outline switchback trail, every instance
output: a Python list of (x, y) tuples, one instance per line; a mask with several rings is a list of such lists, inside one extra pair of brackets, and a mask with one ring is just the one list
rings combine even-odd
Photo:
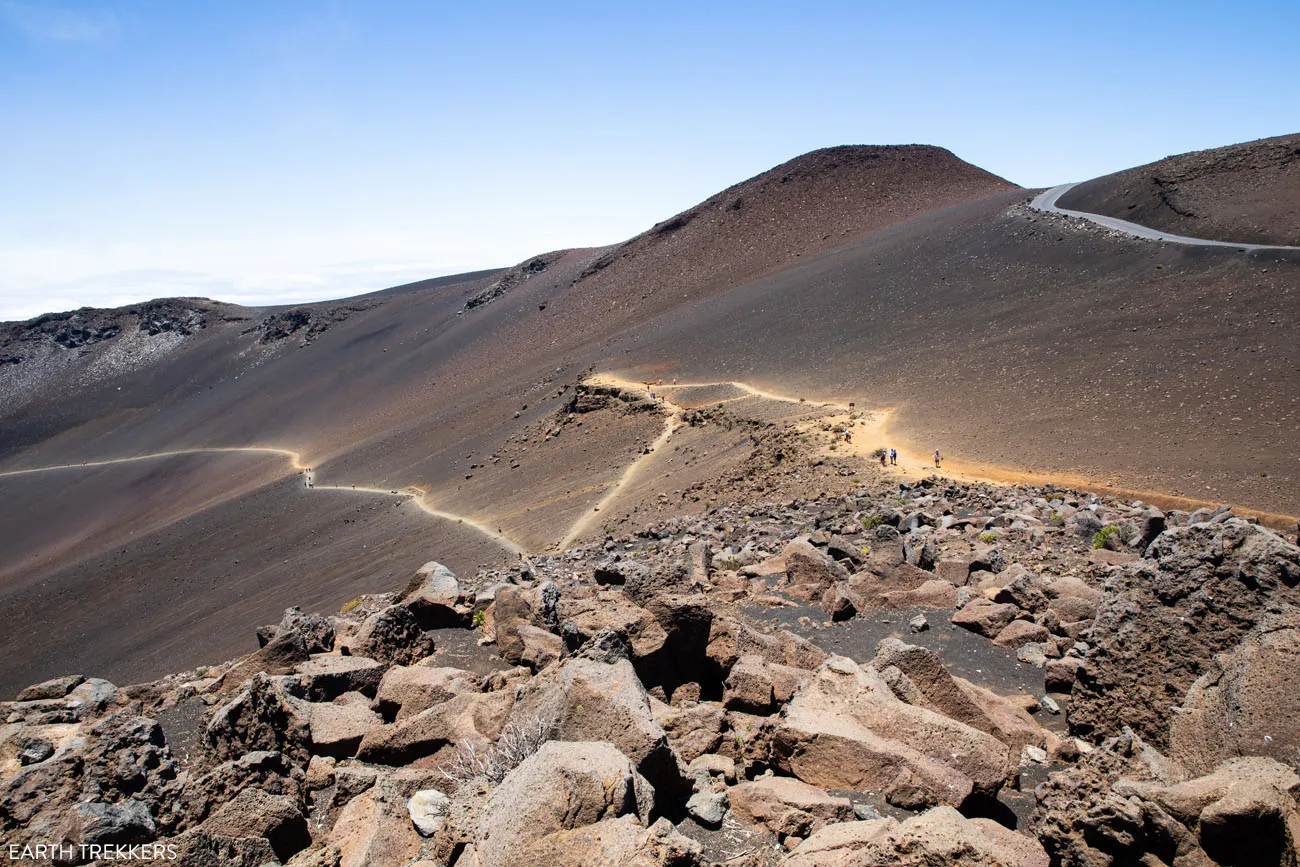
[(1030, 203), (1032, 208), (1045, 212), (1085, 219), (1103, 227), (1139, 238), (1195, 246), (1210, 246), (1234, 248), (1244, 252), (1263, 250), (1298, 251), (1300, 247), (1280, 245), (1269, 245), (1202, 239), (1168, 233), (1117, 218), (1088, 212), (1059, 208), (1056, 203), (1061, 197), (1079, 184), (1075, 182), (1059, 185), (1038, 194)]
[[(810, 421), (797, 422), (795, 426), (811, 434), (825, 434), (822, 428), (829, 425), (833, 431), (850, 430), (853, 439), (846, 443), (839, 434), (831, 435), (837, 449), (827, 454), (853, 454), (873, 465), (877, 464), (876, 450), (894, 448), (898, 454), (898, 465), (887, 465), (884, 472), (899, 478), (917, 480), (935, 475), (966, 483), (1054, 485), (1114, 497), (1139, 499), (1162, 508), (1177, 508), (1189, 511), (1218, 504), (1154, 491), (1123, 488), (1067, 473), (1040, 473), (941, 456), (941, 465), (935, 468), (932, 450), (919, 450), (902, 437), (888, 433), (894, 408), (859, 410), (845, 402), (812, 400), (760, 388), (738, 380), (641, 383), (609, 374), (601, 374), (586, 379), (587, 384), (611, 386), (660, 399), (665, 412), (664, 430), (648, 450), (627, 468), (593, 510), (584, 514), (570, 529), (558, 546), (565, 549), (592, 525), (598, 513), (615, 501), (630, 481), (669, 442), (674, 432), (683, 424), (682, 415), (686, 409), (668, 396), (687, 389), (730, 387), (743, 392), (742, 396), (702, 402), (701, 407), (751, 398), (793, 404), (830, 412)], [(1236, 512), (1255, 516), (1262, 523), (1279, 529), (1291, 529), (1296, 525), (1297, 517), (1234, 506)]]
[(288, 458), (292, 470), (304, 472), (305, 488), (310, 491), (336, 491), (400, 497), (411, 501), (424, 512), (433, 517), (467, 526), (488, 537), (510, 552), (521, 556), (527, 553), (522, 547), (498, 531), (470, 517), (441, 510), (429, 503), (427, 491), (411, 486), (398, 489), (351, 485), (316, 485), (315, 472), (310, 465), (304, 463), (300, 452), (276, 447), (200, 447), (159, 452), (127, 457), (30, 468), (0, 472), (0, 478), (59, 471), (86, 469), (197, 454), (248, 453), (278, 455)]
[[(907, 480), (938, 476), (964, 482), (1004, 485), (1025, 484), (1052, 484), (1112, 497), (1134, 497), (1161, 507), (1193, 510), (1213, 503), (1156, 492), (1117, 487), (1067, 473), (1038, 473), (944, 457), (941, 466), (934, 467), (931, 451), (921, 451), (888, 431), (894, 408), (859, 410), (849, 403), (813, 400), (763, 389), (742, 381), (731, 380), (645, 383), (603, 373), (587, 378), (586, 384), (610, 386), (648, 396), (653, 393), (665, 412), (662, 432), (613, 482), (596, 486), (609, 488), (595, 506), (576, 520), (552, 548), (564, 551), (593, 526), (601, 512), (617, 501), (627, 487), (659, 454), (683, 424), (683, 415), (688, 408), (669, 398), (684, 390), (728, 387), (742, 393), (738, 396), (702, 401), (698, 406), (714, 406), (748, 399), (800, 405), (818, 416), (794, 422), (794, 427), (815, 436), (825, 436), (824, 428), (851, 431), (853, 439), (846, 443), (837, 432), (827, 440), (836, 442), (836, 455), (856, 455), (871, 465), (877, 464), (876, 450), (891, 447), (898, 451), (898, 464), (885, 466), (885, 473)], [(495, 528), (472, 517), (439, 509), (428, 501), (429, 491), (418, 487), (386, 488), (352, 485), (316, 485), (313, 467), (304, 462), (300, 452), (284, 448), (250, 446), (246, 447), (206, 447), (165, 451), (128, 457), (1, 471), (0, 478), (132, 463), (193, 454), (252, 453), (279, 455), (287, 458), (293, 470), (303, 472), (305, 489), (399, 497), (409, 500), (429, 516), (464, 525), (488, 537), (511, 553), (525, 558), (530, 552)], [(1268, 526), (1290, 529), (1297, 523), (1293, 516), (1235, 507), (1238, 512), (1253, 515)]]
[(670, 440), (673, 434), (682, 426), (685, 407), (669, 399), (664, 393), (692, 389), (728, 386), (744, 393), (741, 397), (707, 401), (710, 406), (751, 398), (803, 405), (811, 409), (849, 410), (847, 404), (815, 402), (763, 390), (740, 381), (676, 382), (669, 385), (657, 384), (652, 388), (649, 384), (625, 379), (611, 374), (600, 374), (588, 378), (585, 383), (591, 385), (608, 386), (649, 396), (653, 394), (660, 402), (665, 412), (664, 428), (658, 438), (645, 449), (642, 455), (629, 465), (595, 506), (580, 517), (556, 545), (559, 550), (564, 550), (592, 526), (601, 511), (618, 499), (624, 489)]

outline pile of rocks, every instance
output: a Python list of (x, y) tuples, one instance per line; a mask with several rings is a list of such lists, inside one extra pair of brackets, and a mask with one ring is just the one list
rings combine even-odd
[[(259, 650), (232, 662), (128, 688), (77, 675), (34, 685), (0, 708), (0, 834), (8, 843), (116, 846), (160, 844), (183, 863), (265, 865), (705, 865), (1050, 864), (1173, 863), (1294, 864), (1300, 718), (1300, 613), (1291, 598), (1300, 579), (1300, 548), (1223, 510), (1187, 515), (1045, 489), (995, 489), (928, 482), (857, 497), (715, 511), (463, 580), (438, 563), (426, 564), (403, 592), (364, 597), (330, 618), (289, 609), (280, 623), (258, 630)], [(821, 608), (823, 630), (883, 607), (948, 609), (953, 622), (1045, 669), (1047, 686), (1069, 705), (1071, 730), (1044, 728), (1038, 703), (955, 676), (936, 652), (891, 636), (855, 660), (747, 615), (756, 606)], [(1028, 764), (1054, 771), (1036, 790), (1033, 821), (1017, 829), (998, 799), (1021, 785)], [(451, 665), (440, 645), (471, 647)]]

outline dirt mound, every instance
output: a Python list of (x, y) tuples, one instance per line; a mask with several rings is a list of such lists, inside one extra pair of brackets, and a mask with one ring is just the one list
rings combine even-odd
[(1059, 207), (1122, 218), (1141, 225), (1191, 237), (1262, 244), (1300, 245), (1300, 134), (1292, 134), (1174, 156), (1080, 184), (1060, 198)]
[(655, 225), (650, 230), (599, 255), (579, 278), (582, 294), (638, 293), (642, 301), (666, 290), (695, 297), (720, 289), (730, 288), (806, 256), (923, 214), (1016, 188), (1013, 184), (961, 160), (943, 148), (910, 144), (905, 146), (842, 146), (813, 151), (731, 187), (696, 206)]

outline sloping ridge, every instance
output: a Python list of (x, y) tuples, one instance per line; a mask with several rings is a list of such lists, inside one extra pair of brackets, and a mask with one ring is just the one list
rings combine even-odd
[[(616, 334), (866, 233), (914, 215), (1015, 188), (938, 148), (835, 148), (807, 155), (731, 188), (617, 248), (572, 251), (531, 259), (515, 269), (450, 277), (342, 301), (258, 310), (187, 301), (182, 307), (201, 311), (203, 327), (152, 334), (136, 310), (82, 311), (69, 319), (106, 323), (93, 344), (68, 346), (21, 323), (15, 330), (23, 360), (0, 366), (0, 469), (13, 470), (184, 449), (271, 447), (299, 452), (333, 484), (359, 487), (355, 495), (301, 498), (291, 478), (237, 496), (226, 473), (198, 466), (191, 477), (207, 501), (227, 504), (189, 513), (144, 539), (142, 522), (124, 514), (102, 549), (11, 575), (1, 591), (25, 594), (32, 604), (0, 610), (35, 625), (61, 611), (68, 634), (86, 635), (77, 650), (127, 661), (167, 644), (203, 661), (207, 649), (251, 640), (251, 627), (314, 595), (312, 605), (337, 606), (364, 589), (387, 590), (387, 567), (365, 553), (333, 559), (327, 589), (309, 567), (348, 535), (376, 547), (382, 532), (398, 533), (384, 549), (404, 570), (432, 557), (466, 567), (509, 554), (449, 521), (399, 525), (394, 518), (358, 524), (376, 502), (362, 488), (426, 491), (437, 509), (486, 521), (536, 550), (562, 536), (578, 514), (593, 508), (658, 426), (637, 414), (588, 425), (546, 447), (539, 437), (560, 405), (564, 386), (582, 378)], [(47, 507), (63, 481), (23, 476), (5, 481), (10, 497), (0, 510), (11, 531), (26, 512), (52, 515), (73, 538), (77, 513)], [(166, 463), (100, 473), (95, 484), (119, 497), (152, 497), (176, 483)], [(183, 624), (147, 621), (128, 598), (161, 598), (164, 589), (185, 599), (190, 618)], [(102, 587), (130, 588), (120, 601), (128, 625), (91, 635), (89, 620), (104, 610), (90, 603)], [(158, 552), (182, 550), (187, 568), (175, 572)], [(39, 651), (56, 668), (66, 651), (55, 641)], [(256, 597), (232, 583), (232, 574), (256, 576)], [(488, 304), (466, 305), (494, 287), (505, 290)], [(41, 585), (60, 587), (55, 608)], [(241, 605), (239, 617), (217, 615)]]
[(582, 293), (631, 302), (668, 290), (693, 299), (737, 286), (811, 255), (924, 214), (1014, 189), (1014, 184), (963, 161), (944, 148), (922, 145), (867, 146), (851, 145), (814, 150), (731, 187), (600, 254), (580, 276), (575, 287)]
[(1220, 241), (1293, 246), (1300, 245), (1300, 133), (1296, 133), (1178, 155), (1081, 183), (1061, 196), (1057, 204), (1062, 208), (1106, 215), (1175, 234)]

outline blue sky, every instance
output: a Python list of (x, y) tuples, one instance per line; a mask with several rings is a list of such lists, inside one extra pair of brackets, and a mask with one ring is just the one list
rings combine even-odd
[(85, 305), (108, 306), (167, 295), (202, 295), (250, 304), (339, 297), (438, 274), (511, 264), (543, 250), (618, 242), (728, 186), (811, 149), (844, 143), (930, 143), (1027, 187), (1083, 179), (1176, 153), (1300, 130), (1299, 2), (876, 2), (392, 2), (0, 0), (0, 320)]

